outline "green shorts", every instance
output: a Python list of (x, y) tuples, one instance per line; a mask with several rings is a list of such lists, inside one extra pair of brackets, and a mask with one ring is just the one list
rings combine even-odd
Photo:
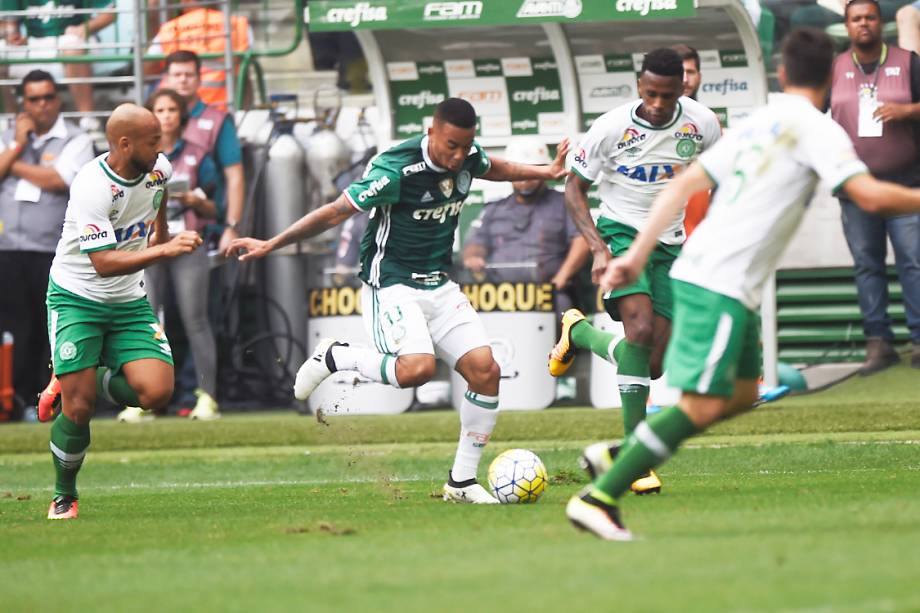
[(173, 365), (171, 349), (165, 334), (146, 299), (139, 299), (124, 303), (108, 304), (92, 301), (61, 288), (50, 280), (47, 295), (49, 338), (55, 375), (61, 375), (103, 365), (117, 372), (125, 363), (144, 358), (154, 358)]
[[(651, 254), (645, 267), (636, 282), (628, 286), (604, 294), (605, 309), (615, 321), (622, 321), (616, 303), (616, 298), (636, 294), (646, 294), (650, 296), (654, 313), (672, 320), (673, 304), (671, 282), (669, 274), (672, 264), (680, 255), (681, 245), (666, 245), (659, 242)], [(637, 236), (637, 230), (627, 225), (605, 218), (599, 218), (597, 226), (601, 237), (608, 245), (613, 256), (619, 256), (625, 254)]]
[(665, 361), (668, 384), (685, 391), (712, 396), (732, 397), (736, 379), (757, 380), (761, 374), (760, 316), (735, 299), (682, 281), (673, 280), (675, 316)]

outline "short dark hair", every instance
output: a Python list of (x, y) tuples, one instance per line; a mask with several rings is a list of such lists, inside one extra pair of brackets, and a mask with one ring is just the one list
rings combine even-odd
[(144, 106), (153, 113), (156, 101), (160, 98), (165, 97), (169, 98), (178, 106), (180, 113), (180, 129), (185, 127), (189, 118), (186, 99), (173, 89), (167, 88), (162, 88), (153, 92), (148, 98)]
[(680, 43), (671, 46), (671, 48), (678, 53), (682, 61), (693, 60), (698, 71), (700, 68), (700, 57), (697, 50), (685, 44)]
[(459, 98), (448, 98), (437, 105), (434, 115), (435, 121), (443, 121), (457, 127), (467, 129), (476, 127), (476, 112), (473, 106), (466, 100)]
[(661, 76), (683, 78), (683, 61), (680, 55), (672, 48), (658, 48), (647, 53), (644, 57), (640, 73), (649, 72)]
[(167, 55), (165, 59), (165, 70), (168, 71), (172, 63), (185, 63), (194, 62), (196, 67), (196, 72), (200, 73), (202, 64), (201, 60), (197, 53), (189, 50), (178, 50)]
[(847, 0), (845, 6), (844, 15), (844, 19), (848, 18), (849, 7), (861, 4), (869, 4), (874, 5), (881, 21), (882, 17), (882, 11), (878, 0)]
[(787, 79), (789, 85), (808, 87), (820, 87), (826, 84), (830, 76), (835, 55), (835, 46), (833, 40), (822, 30), (811, 27), (799, 27), (792, 30), (786, 37), (782, 45), (781, 56)]
[(33, 83), (49, 81), (57, 91), (57, 84), (51, 74), (45, 70), (35, 69), (27, 73), (23, 78), (18, 88), (17, 94), (21, 96), (24, 95), (25, 86), (29, 83)]

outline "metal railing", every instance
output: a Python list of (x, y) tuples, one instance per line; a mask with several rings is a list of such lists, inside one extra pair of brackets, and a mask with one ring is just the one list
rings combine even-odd
[[(146, 37), (145, 16), (156, 11), (162, 18), (181, 5), (147, 6), (146, 0), (134, 0), (131, 9), (81, 9), (61, 7), (10, 11), (0, 11), (0, 19), (45, 17), (52, 18), (109, 13), (131, 16), (133, 23), (133, 36), (130, 42), (103, 42), (88, 40), (83, 45), (67, 47), (68, 50), (86, 50), (82, 55), (59, 55), (52, 57), (7, 57), (11, 52), (28, 54), (28, 48), (18, 49), (8, 46), (0, 57), (0, 65), (25, 64), (59, 64), (116, 62), (131, 63), (134, 75), (128, 76), (100, 76), (78, 79), (79, 83), (108, 84), (134, 84), (134, 101), (142, 104), (145, 79), (144, 62), (164, 60), (166, 55), (145, 52), (153, 40)], [(221, 7), (223, 15), (223, 31), (221, 35), (225, 40), (223, 53), (199, 53), (201, 60), (223, 59), (223, 69), (227, 76), (225, 82), (229, 110), (240, 107), (244, 98), (250, 70), (255, 71), (256, 82), (261, 99), (265, 99), (264, 76), (258, 58), (284, 56), (294, 52), (304, 37), (303, 14), (304, 0), (272, 6), (268, 0), (261, 1), (260, 14), (282, 13), (294, 15), (292, 40), (283, 46), (263, 49), (251, 48), (244, 51), (233, 51), (232, 46), (232, 12), (240, 3), (229, 0), (201, 0), (195, 7)], [(19, 84), (18, 80), (2, 79), (0, 85)], [(234, 81), (234, 64), (239, 59), (239, 71)], [(78, 80), (65, 78), (58, 81), (65, 85)], [(120, 53), (105, 53), (111, 50), (126, 50)]]

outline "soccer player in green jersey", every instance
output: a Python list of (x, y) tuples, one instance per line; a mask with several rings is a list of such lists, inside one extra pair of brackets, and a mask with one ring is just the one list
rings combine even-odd
[(372, 160), (363, 178), (349, 186), (336, 200), (313, 211), (270, 240), (239, 238), (230, 245), (245, 260), (261, 257), (278, 248), (335, 227), (357, 212), (372, 211), (360, 248), (363, 318), (373, 349), (349, 346), (324, 338), (297, 373), (294, 390), (296, 398), (305, 400), (324, 379), (337, 370), (356, 370), (369, 379), (402, 388), (420, 386), (435, 375), (437, 356), (462, 375), (469, 385), (460, 408), (461, 432), (455, 459), (444, 488), (444, 500), (485, 504), (498, 502), (476, 480), (478, 465), (497, 419), (500, 369), (494, 358), (482, 322), (457, 284), (448, 278), (455, 228), (474, 177), (495, 181), (558, 179), (565, 175), (564, 158), (569, 146), (564, 139), (552, 164), (544, 166), (525, 165), (488, 157), (475, 139), (476, 110), (465, 100), (450, 97), (437, 106), (432, 127), (424, 134), (395, 145)]
[(656, 198), (648, 223), (624, 255), (609, 262), (600, 284), (607, 289), (629, 285), (640, 275), (664, 228), (678, 217), (688, 195), (719, 185), (707, 215), (685, 246), (671, 271), (675, 310), (672, 336), (665, 359), (669, 384), (682, 390), (681, 402), (638, 424), (618, 449), (612, 467), (567, 504), (567, 516), (574, 525), (607, 540), (629, 540), (632, 536), (620, 520), (618, 502), (635, 478), (666, 460), (684, 440), (714, 423), (751, 407), (757, 396), (757, 383), (761, 370), (759, 306), (764, 285), (800, 223), (819, 179), (841, 191), (867, 211), (894, 215), (920, 211), (920, 189), (911, 189), (872, 178), (843, 129), (822, 112), (830, 82), (834, 48), (832, 40), (820, 30), (805, 28), (792, 31), (783, 44), (778, 78), (785, 91), (737, 126), (679, 176)]
[(61, 236), (51, 268), (47, 297), (49, 336), (55, 375), (39, 399), (39, 420), (49, 421), (59, 406), (60, 410), (51, 427), (50, 448), (56, 473), (55, 496), (48, 511), (48, 519), (73, 519), (78, 514), (76, 479), (90, 442), (90, 421), (98, 394), (118, 403), (151, 409), (165, 406), (173, 392), (173, 363), (169, 344), (144, 294), (142, 270), (157, 261), (190, 253), (202, 243), (197, 232), (183, 232), (170, 239), (166, 219), (166, 185), (172, 170), (165, 156), (158, 152), (161, 125), (150, 111), (132, 104), (123, 104), (114, 110), (105, 127), (110, 150), (83, 166), (73, 181)]
[[(624, 254), (640, 231), (645, 228), (652, 202), (679, 171), (718, 140), (722, 131), (718, 119), (710, 109), (683, 94), (684, 65), (679, 53), (671, 48), (659, 48), (646, 53), (638, 82), (640, 99), (618, 106), (597, 119), (569, 155), (570, 174), (566, 182), (566, 206), (594, 254), (592, 273), (595, 282), (611, 257)], [(668, 273), (681, 248), (685, 237), (682, 213), (663, 228), (649, 263), (634, 283), (604, 295), (604, 307), (614, 321), (622, 321), (625, 335), (608, 333), (592, 326), (581, 312), (573, 308), (563, 314), (560, 339), (549, 356), (549, 371), (554, 376), (561, 376), (572, 365), (576, 347), (590, 349), (598, 356), (617, 365), (617, 380), (622, 406), (624, 431), (627, 436), (645, 417), (651, 379), (661, 377), (664, 351), (671, 333), (672, 299)], [(611, 444), (600, 443), (586, 447), (580, 461), (593, 479), (612, 464)], [(658, 493), (662, 484), (653, 470), (637, 479), (632, 488), (637, 494)], [(596, 182), (601, 203), (596, 227), (588, 208), (587, 191)]]

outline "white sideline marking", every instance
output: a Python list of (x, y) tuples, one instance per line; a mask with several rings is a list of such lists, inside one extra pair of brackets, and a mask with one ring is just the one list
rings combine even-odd
[[(325, 479), (282, 480), (253, 480), (198, 482), (175, 482), (141, 483), (132, 482), (126, 484), (86, 486), (81, 487), (81, 491), (106, 491), (176, 489), (214, 489), (244, 487), (329, 485), (335, 484), (394, 483), (417, 482), (431, 479), (416, 475), (407, 477), (364, 477)], [(29, 491), (42, 492), (47, 491), (47, 487), (41, 488), (14, 488), (18, 491)]]
[(93, 489), (121, 490), (126, 489), (210, 489), (244, 487), (281, 486), (316, 485), (324, 485), (344, 483), (360, 484), (365, 483), (416, 482), (424, 479), (419, 476), (389, 478), (368, 476), (347, 478), (325, 479), (279, 480), (220, 481), (206, 482), (162, 482), (154, 484), (132, 483), (120, 485), (104, 486)]

